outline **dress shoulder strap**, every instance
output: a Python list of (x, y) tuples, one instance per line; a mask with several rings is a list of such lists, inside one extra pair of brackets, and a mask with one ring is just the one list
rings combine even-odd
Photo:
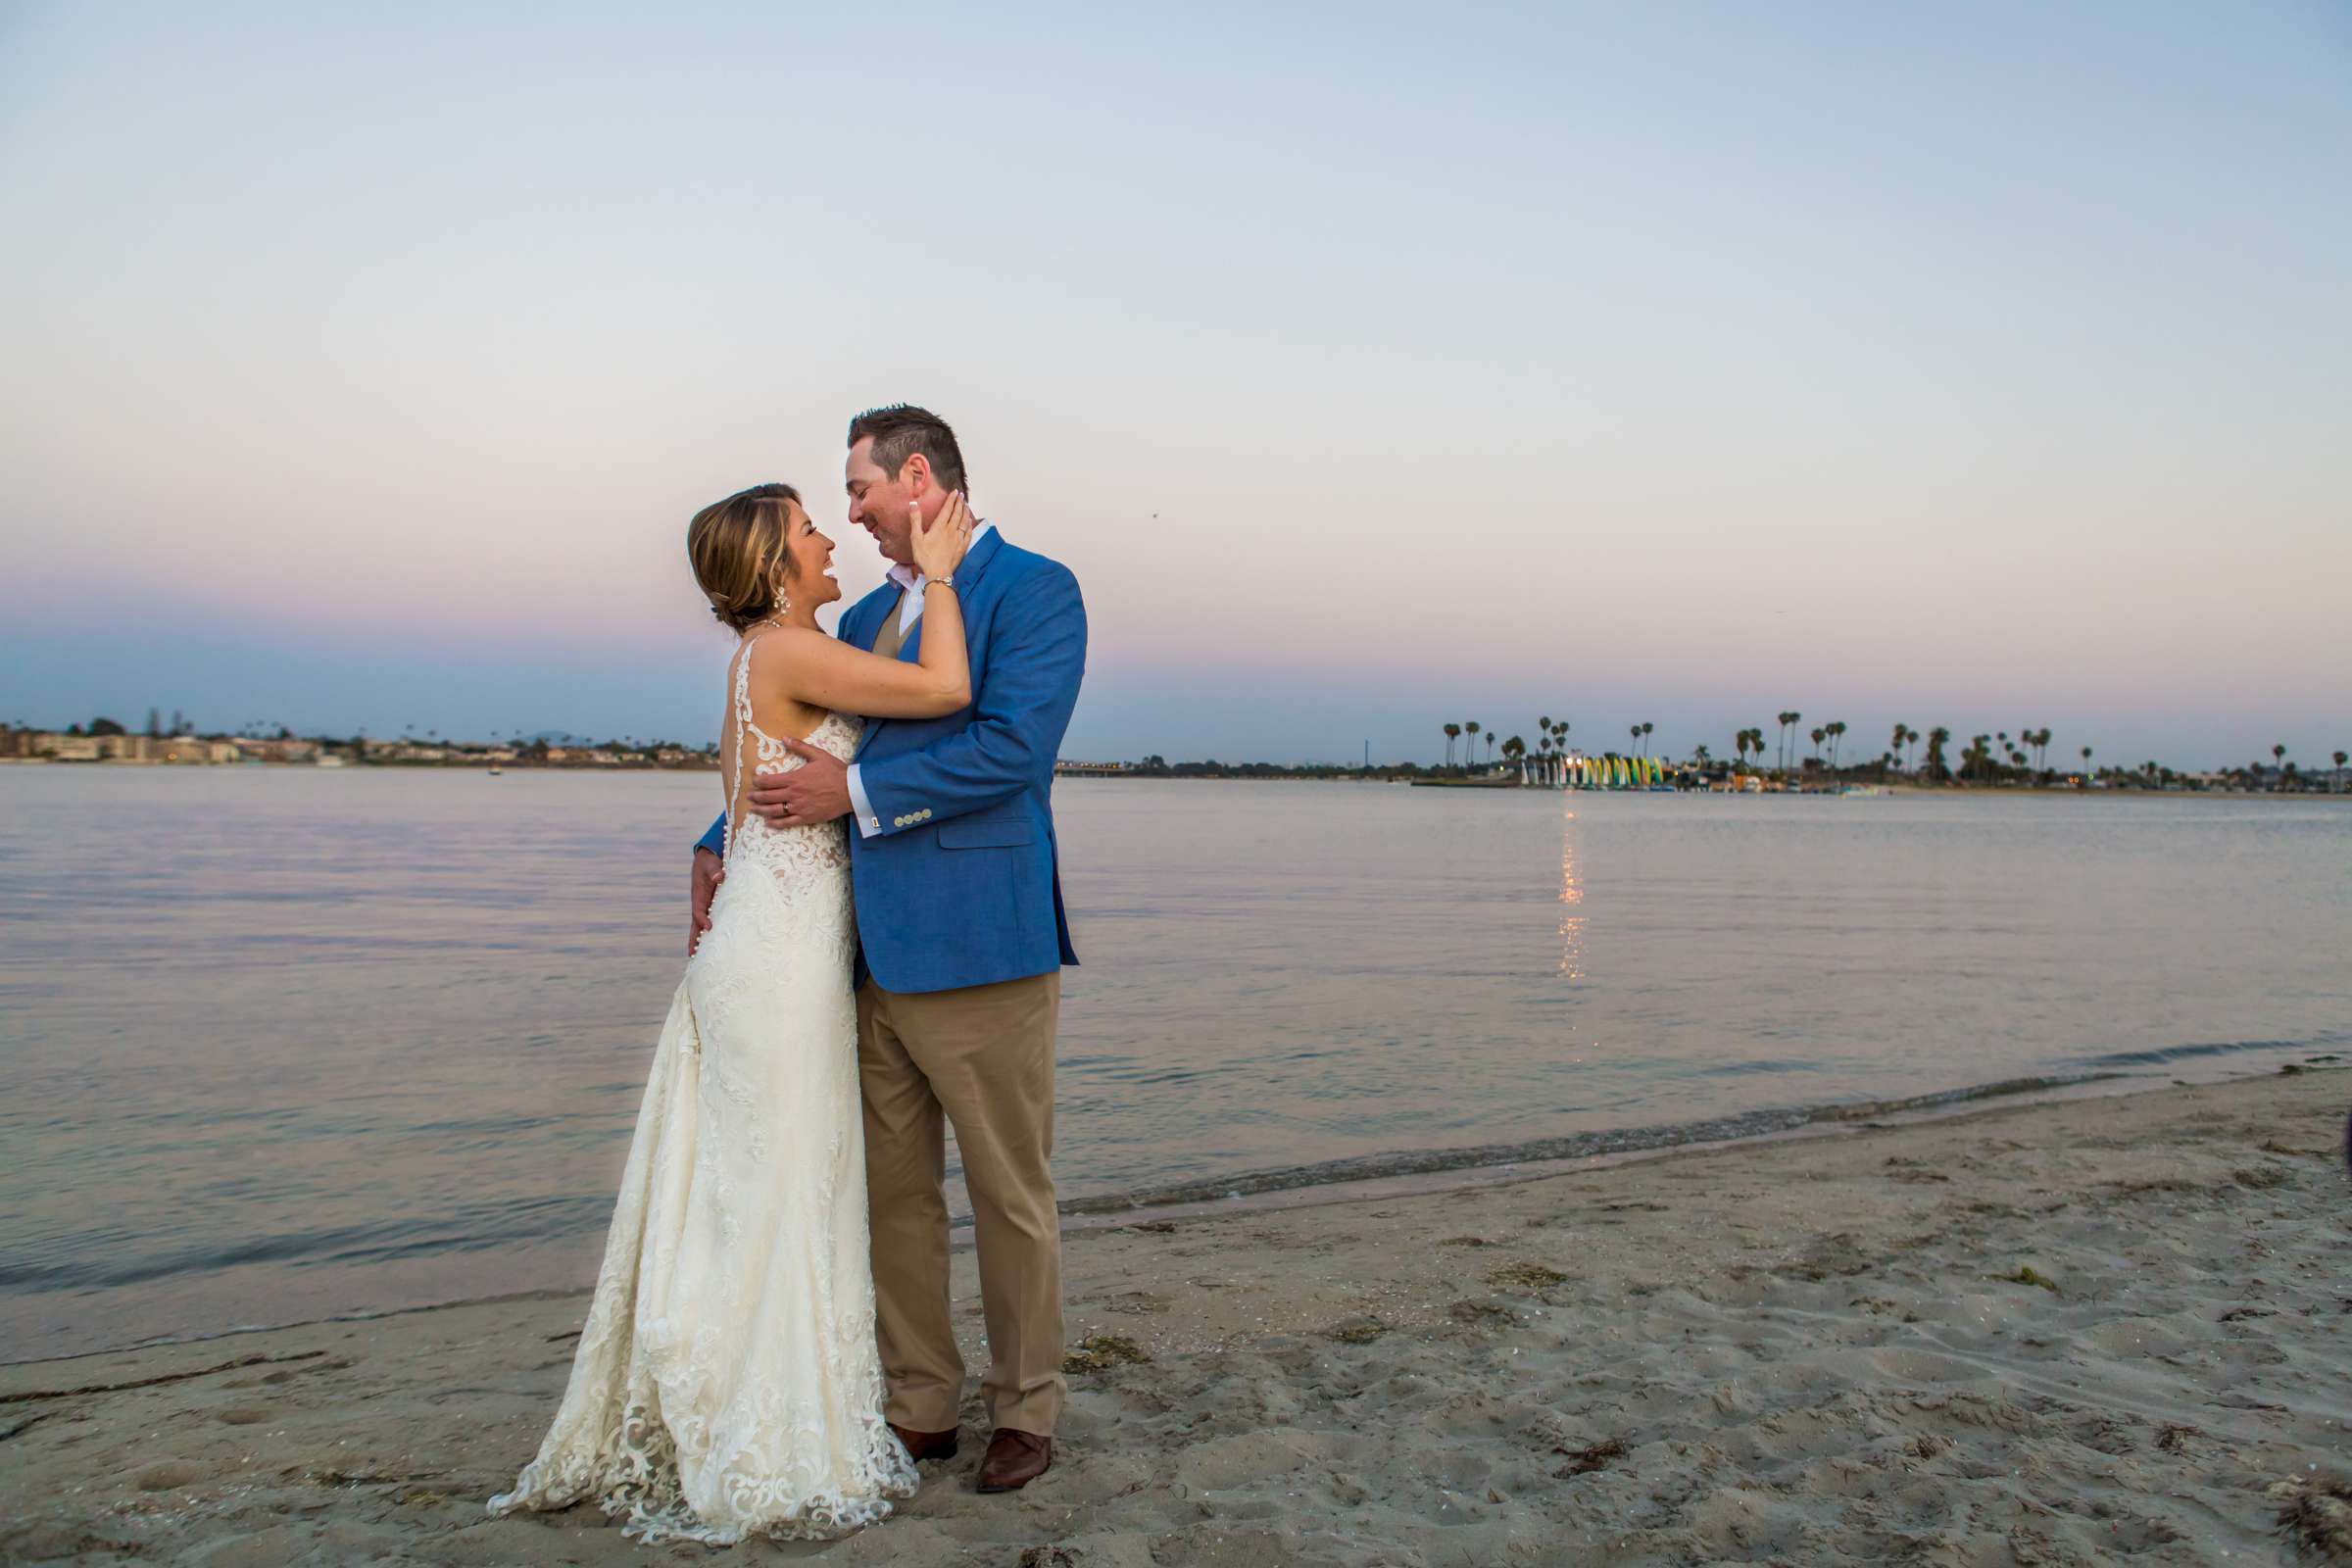
[(731, 849), (741, 806), (746, 764), (745, 756), (747, 747), (756, 733), (749, 682), (752, 654), (764, 634), (745, 637), (735, 659), (732, 686), (732, 704), (737, 729), (734, 739), (735, 764), (727, 795), (727, 808), (722, 836), (721, 862), (723, 866)]
[(735, 715), (739, 723), (749, 728), (753, 723), (753, 710), (749, 688), (749, 678), (752, 654), (760, 638), (756, 636), (746, 639), (737, 657), (733, 685), (733, 703)]

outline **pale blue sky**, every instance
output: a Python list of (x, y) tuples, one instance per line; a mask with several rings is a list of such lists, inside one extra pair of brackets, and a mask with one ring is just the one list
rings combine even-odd
[(208, 724), (712, 735), (725, 650), (683, 566), (684, 517), (743, 483), (795, 481), (839, 535), (853, 592), (879, 579), (869, 546), (839, 526), (840, 430), (858, 407), (913, 398), (958, 423), (982, 512), (1080, 572), (1095, 619), (1095, 659), (1068, 753), (1269, 759), (1436, 756), (1448, 717), (1526, 734), (1548, 711), (1598, 747), (1644, 718), (1674, 753), (1790, 709), (1848, 721), (1867, 756), (1896, 719), (1967, 733), (2050, 724), (2060, 751), (2205, 765), (2287, 746), (2308, 764), (2352, 739), (2342, 597), (2352, 553), (2352, 10), (2321, 5), (1341, 7), (859, 12), (770, 7), (556, 8), (484, 20), (462, 8), (0, 6), (0, 717), (46, 722), (178, 707)]

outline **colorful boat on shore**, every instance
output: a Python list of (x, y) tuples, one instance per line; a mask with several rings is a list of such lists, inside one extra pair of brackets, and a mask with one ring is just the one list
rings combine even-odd
[(1664, 764), (1656, 759), (1608, 753), (1595, 757), (1571, 757), (1560, 764), (1562, 786), (1568, 789), (1625, 791), (1673, 791), (1675, 787)]

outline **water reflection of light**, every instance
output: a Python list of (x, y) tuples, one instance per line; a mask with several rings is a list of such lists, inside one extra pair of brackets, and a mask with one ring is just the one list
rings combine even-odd
[(1563, 906), (1559, 929), (1561, 952), (1558, 973), (1565, 979), (1575, 981), (1584, 979), (1584, 918), (1581, 908), (1584, 893), (1578, 867), (1575, 811), (1564, 812), (1560, 901)]

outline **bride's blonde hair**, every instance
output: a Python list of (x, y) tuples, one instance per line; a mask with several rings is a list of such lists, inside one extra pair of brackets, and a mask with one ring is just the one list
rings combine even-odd
[(742, 491), (696, 513), (687, 526), (687, 549), (696, 580), (710, 601), (716, 619), (738, 632), (784, 608), (784, 584), (790, 568), (786, 551), (790, 505), (801, 500), (798, 490), (786, 484), (761, 484)]

